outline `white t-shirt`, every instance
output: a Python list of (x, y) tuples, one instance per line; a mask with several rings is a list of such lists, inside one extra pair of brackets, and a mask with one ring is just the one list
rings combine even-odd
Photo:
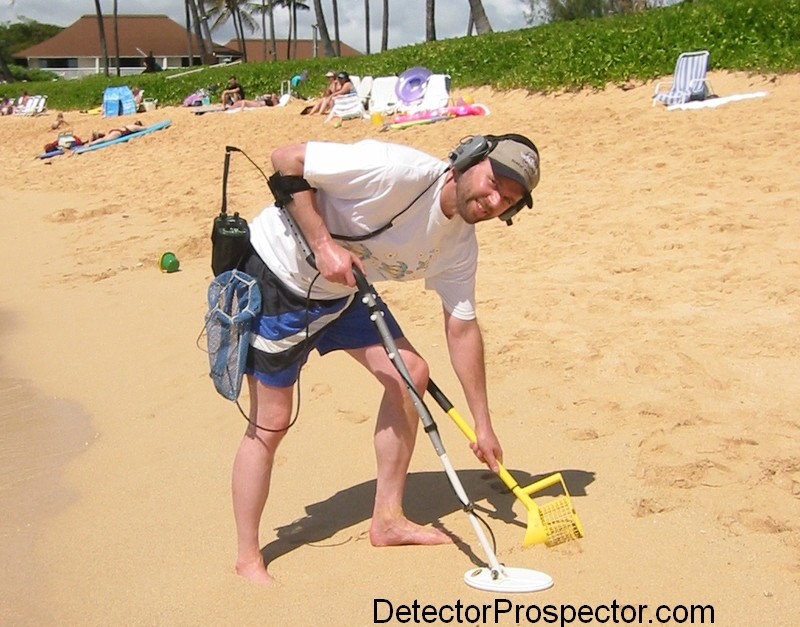
[[(458, 319), (469, 320), (475, 318), (475, 279), (478, 249), (474, 226), (467, 224), (458, 214), (449, 220), (441, 211), (440, 198), (445, 181), (446, 164), (422, 152), (400, 145), (366, 140), (353, 144), (308, 142), (303, 176), (316, 191), (317, 207), (330, 233), (351, 236), (364, 235), (380, 228), (411, 204), (409, 209), (393, 220), (393, 226), (375, 236), (360, 242), (336, 241), (357, 255), (363, 261), (368, 281), (426, 279), (425, 287), (438, 293), (446, 310)], [(251, 240), (255, 250), (273, 272), (293, 291), (304, 297), (317, 273), (305, 260), (282, 211), (271, 205), (251, 222)], [(312, 286), (311, 299), (330, 299), (350, 294), (354, 289), (318, 277)]]

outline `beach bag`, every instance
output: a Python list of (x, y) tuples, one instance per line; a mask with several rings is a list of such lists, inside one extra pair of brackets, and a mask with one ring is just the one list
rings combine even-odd
[(261, 308), (261, 294), (256, 280), (247, 274), (236, 269), (223, 273), (213, 279), (208, 290), (208, 310), (205, 317), (205, 328), (211, 377), (218, 393), (228, 400), (236, 401), (240, 393), (253, 323)]
[(214, 220), (211, 237), (212, 245), (212, 259), (211, 264), (212, 272), (216, 275), (241, 267), (251, 250), (249, 224), (237, 212), (230, 216), (223, 211)]

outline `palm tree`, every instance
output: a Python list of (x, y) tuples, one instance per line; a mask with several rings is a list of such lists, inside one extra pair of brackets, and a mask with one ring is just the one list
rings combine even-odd
[(119, 41), (118, 20), (118, 0), (114, 0), (113, 5), (113, 22), (114, 28), (115, 50), (115, 58), (116, 74), (118, 77), (121, 76), (120, 64)]
[(370, 11), (369, 0), (365, 0), (365, 52), (368, 56), (370, 53)]
[(290, 11), (289, 32), (287, 39), (287, 59), (293, 58), (292, 53), (293, 48), (296, 52), (297, 28), (297, 10), (310, 10), (310, 7), (301, 0), (275, 0), (280, 6), (286, 8)]
[(192, 35), (191, 28), (192, 30), (192, 23), (190, 5), (189, 0), (185, 0), (184, 4), (185, 6), (185, 17), (187, 36), (187, 44), (188, 62), (191, 67), (194, 63), (194, 55)]
[(435, 0), (426, 0), (426, 42), (436, 41), (435, 22)]
[(332, 8), (334, 24), (335, 46), (335, 50), (336, 56), (341, 56), (341, 46), (339, 25), (338, 10), (338, 4), (337, 0), (332, 0)]
[(388, 50), (389, 5), (387, 0), (383, 0), (382, 34), (381, 52), (384, 52)]
[(493, 30), (487, 16), (481, 0), (468, 0), (470, 7), (470, 19), (474, 22), (477, 34), (493, 33)]
[(245, 31), (254, 32), (257, 28), (257, 24), (252, 14), (260, 9), (258, 4), (244, 0), (204, 0), (208, 6), (208, 16), (215, 19), (210, 29), (214, 31), (232, 19), (236, 37), (245, 62), (247, 61), (247, 54), (245, 42)]
[(274, 7), (277, 0), (266, 0), (269, 4), (269, 15), (270, 29), (271, 51), (271, 55), (273, 60), (277, 60), (277, 48), (275, 32), (274, 15)]
[(326, 57), (334, 57), (334, 51), (328, 31), (321, 0), (314, 0), (314, 7), (317, 25), (318, 26)]
[(99, 35), (102, 53), (104, 74), (108, 77), (109, 75), (108, 60), (108, 53), (103, 19), (102, 10), (100, 4), (100, 0), (94, 0), (94, 1), (98, 23)]
[(204, 0), (190, 0), (191, 4), (195, 5), (199, 20), (198, 38), (199, 38), (203, 47), (203, 64), (213, 56), (213, 42), (208, 21), (208, 17), (206, 13)]

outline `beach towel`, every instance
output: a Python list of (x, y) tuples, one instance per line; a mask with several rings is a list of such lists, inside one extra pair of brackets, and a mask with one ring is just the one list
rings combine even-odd
[(744, 94), (739, 94), (722, 97), (717, 97), (701, 101), (694, 101), (667, 106), (667, 110), (671, 111), (676, 110), (683, 110), (707, 108), (714, 108), (728, 103), (750, 99), (766, 97), (768, 92), (760, 91), (762, 92), (756, 92)]

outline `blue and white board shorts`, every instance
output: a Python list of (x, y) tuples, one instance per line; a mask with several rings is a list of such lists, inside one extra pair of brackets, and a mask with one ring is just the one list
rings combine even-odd
[[(261, 312), (253, 321), (245, 372), (255, 377), (260, 382), (271, 387), (287, 387), (294, 384), (311, 351), (315, 349), (322, 355), (335, 350), (361, 349), (382, 342), (367, 307), (356, 294), (332, 300), (305, 299), (286, 288), (256, 254), (252, 252), (242, 270), (258, 281), (261, 294)], [(384, 319), (394, 339), (404, 337), (401, 329), (384, 303), (378, 298), (378, 304), (384, 315)]]

